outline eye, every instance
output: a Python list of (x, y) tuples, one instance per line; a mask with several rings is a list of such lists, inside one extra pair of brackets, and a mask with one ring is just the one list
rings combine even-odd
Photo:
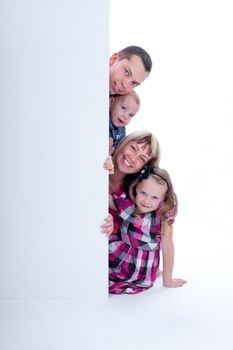
[(139, 193), (143, 196), (146, 196), (146, 192), (142, 191)]
[(135, 145), (131, 145), (131, 149), (134, 151), (136, 151), (136, 146)]
[(131, 119), (134, 115), (130, 113), (129, 116)]
[(129, 70), (125, 68), (124, 71), (126, 76), (128, 77), (130, 75)]
[(143, 163), (147, 163), (147, 159), (144, 157), (139, 158), (141, 159)]
[(153, 200), (157, 200), (159, 198), (155, 196), (152, 197)]
[(132, 83), (131, 83), (134, 88), (138, 86), (140, 84), (138, 83), (133, 81)]
[(125, 106), (122, 106), (122, 110), (125, 112), (127, 110)]

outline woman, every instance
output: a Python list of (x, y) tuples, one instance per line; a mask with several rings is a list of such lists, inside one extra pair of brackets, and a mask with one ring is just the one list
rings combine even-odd
[[(118, 145), (111, 160), (108, 159), (105, 163), (105, 168), (110, 170), (109, 183), (109, 195), (116, 191), (122, 186), (127, 187), (127, 183), (128, 177), (131, 178), (138, 175), (138, 174), (145, 164), (152, 164), (155, 166), (159, 166), (160, 156), (160, 146), (158, 141), (152, 133), (144, 130), (141, 130), (134, 132), (124, 138)], [(114, 222), (116, 225), (117, 219), (117, 212), (112, 210), (111, 213), (105, 221), (105, 223), (101, 226), (102, 232), (108, 235), (113, 231), (112, 215), (114, 218)], [(114, 168), (114, 173), (113, 173), (112, 161)]]
[[(138, 293), (149, 288), (153, 285), (155, 279), (155, 275), (159, 262), (159, 256), (156, 255), (156, 259), (144, 259), (139, 259), (140, 264), (128, 263), (136, 258), (130, 252), (134, 250), (134, 246), (130, 247), (122, 241), (118, 214), (116, 210), (110, 209), (111, 214), (106, 223), (102, 227), (107, 235), (114, 234), (110, 236), (109, 245), (109, 265), (110, 293), (118, 294), (125, 293), (133, 294)], [(152, 164), (155, 168), (159, 166), (160, 154), (160, 147), (156, 138), (150, 133), (146, 131), (139, 131), (131, 134), (124, 138), (117, 148), (112, 159), (114, 168), (114, 173), (110, 175), (109, 184), (109, 188), (110, 198), (112, 194), (122, 190), (128, 193), (128, 187), (133, 178), (137, 178), (141, 170), (147, 164)], [(164, 261), (163, 282), (164, 286), (169, 287), (178, 287), (183, 285), (187, 281), (180, 279), (173, 279), (172, 273), (174, 262), (174, 246), (172, 236), (173, 229), (172, 228), (173, 219), (172, 217), (163, 225), (157, 224), (158, 232), (163, 232), (163, 257)], [(153, 265), (150, 269), (146, 263), (152, 264), (153, 260)], [(137, 269), (133, 270), (133, 265), (137, 266)], [(142, 272), (138, 273), (139, 265)], [(108, 169), (111, 169), (108, 163)], [(114, 228), (112, 216), (114, 219)], [(155, 252), (149, 252), (150, 255)]]

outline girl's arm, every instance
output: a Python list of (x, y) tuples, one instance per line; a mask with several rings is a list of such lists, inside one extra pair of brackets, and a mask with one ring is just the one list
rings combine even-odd
[(174, 263), (174, 254), (173, 233), (173, 226), (171, 225), (166, 222), (164, 225), (163, 230), (163, 234), (161, 238), (162, 251), (163, 263), (163, 285), (166, 287), (171, 287), (169, 288), (183, 286), (183, 284), (187, 283), (185, 280), (181, 279), (176, 279), (172, 278), (172, 275)]

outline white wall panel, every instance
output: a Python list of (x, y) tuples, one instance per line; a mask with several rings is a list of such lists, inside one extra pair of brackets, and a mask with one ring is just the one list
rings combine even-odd
[(0, 247), (0, 298), (70, 298), (107, 297), (107, 240), (100, 232), (99, 227), (107, 213), (107, 175), (102, 168), (102, 163), (107, 154), (108, 100), (108, 0), (97, 1), (91, 0), (82, 1), (6, 0), (0, 2), (0, 36), (1, 44), (0, 67)]

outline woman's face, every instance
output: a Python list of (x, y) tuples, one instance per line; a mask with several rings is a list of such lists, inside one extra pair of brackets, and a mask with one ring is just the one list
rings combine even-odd
[(144, 166), (152, 157), (151, 153), (151, 149), (149, 145), (144, 143), (138, 143), (134, 141), (130, 141), (121, 149), (117, 155), (116, 160), (116, 166), (118, 170), (125, 174), (132, 174), (137, 172), (141, 170)]

